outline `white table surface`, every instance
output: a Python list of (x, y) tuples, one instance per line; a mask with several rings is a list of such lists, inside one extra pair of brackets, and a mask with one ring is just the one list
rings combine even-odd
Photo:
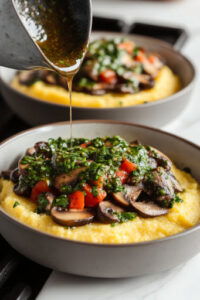
[[(140, 300), (200, 300), (200, 284), (199, 280), (200, 268), (200, 254), (188, 262), (172, 270), (158, 274), (136, 278), (126, 279), (94, 279), (79, 277), (53, 272), (37, 299), (39, 300), (91, 300), (119, 300), (123, 299)], [(183, 53), (191, 59), (198, 69), (200, 66), (200, 0), (180, 0), (173, 3), (166, 2), (162, 3), (150, 1), (114, 0), (93, 0), (93, 9), (96, 15), (119, 17), (128, 22), (132, 22), (138, 20), (148, 22), (159, 23), (183, 26), (187, 29), (191, 36), (190, 40), (183, 49)], [(197, 78), (196, 87), (190, 104), (184, 113), (175, 121), (162, 129), (175, 133), (200, 144), (200, 78), (198, 73)], [(173, 254), (178, 256), (178, 253)]]

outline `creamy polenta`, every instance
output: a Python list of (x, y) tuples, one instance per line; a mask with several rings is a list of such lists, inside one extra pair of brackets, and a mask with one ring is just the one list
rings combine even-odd
[(21, 222), (31, 227), (53, 235), (77, 241), (81, 241), (95, 243), (104, 243), (115, 244), (140, 242), (163, 238), (175, 234), (179, 233), (199, 223), (200, 215), (200, 188), (197, 182), (188, 174), (173, 167), (173, 172), (176, 177), (184, 189), (184, 192), (181, 193), (182, 203), (176, 203), (166, 216), (151, 218), (143, 218), (138, 216), (132, 221), (112, 226), (108, 224), (101, 224), (93, 223), (79, 227), (73, 228), (68, 228), (55, 224), (50, 216), (44, 214), (38, 215), (35, 211), (36, 206), (28, 200), (22, 197), (17, 196), (13, 191), (13, 183), (7, 180), (1, 180), (0, 204), (4, 211)]
[[(164, 66), (159, 72), (155, 80), (155, 84), (153, 88), (144, 90), (134, 94), (126, 94), (106, 93), (102, 95), (92, 95), (81, 92), (73, 92), (72, 103), (73, 106), (86, 107), (105, 108), (122, 107), (142, 104), (159, 100), (170, 96), (179, 91), (181, 87), (181, 83), (179, 77), (174, 74), (172, 70), (168, 67)], [(15, 77), (12, 82), (11, 86), (19, 91), (28, 95), (35, 98), (60, 104), (69, 105), (69, 95), (67, 90), (60, 86), (56, 86), (47, 84), (42, 81), (36, 81), (33, 85), (29, 86), (24, 85), (19, 83), (18, 77)]]

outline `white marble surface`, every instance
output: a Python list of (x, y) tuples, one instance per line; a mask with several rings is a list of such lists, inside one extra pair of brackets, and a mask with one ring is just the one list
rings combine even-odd
[[(71, 276), (53, 272), (40, 294), (37, 300), (81, 300), (120, 300), (124, 299), (139, 300), (200, 300), (200, 285), (199, 281), (200, 267), (200, 254), (188, 262), (172, 270), (163, 273), (131, 279), (104, 279), (94, 279)], [(194, 63), (197, 69), (200, 65), (200, 0), (182, 0), (171, 3), (166, 2), (162, 3), (149, 1), (115, 0), (93, 0), (94, 12), (99, 15), (120, 17), (124, 19), (128, 22), (133, 22), (134, 20), (183, 26), (190, 32), (191, 37), (183, 51)], [(200, 144), (200, 78), (198, 74), (197, 79), (196, 87), (190, 104), (186, 111), (174, 122), (163, 129), (180, 135)], [(178, 256), (178, 253), (173, 254)]]
[(156, 300), (199, 300), (200, 296), (199, 274), (200, 268), (200, 254), (188, 262), (172, 270), (165, 272), (148, 276), (125, 279), (99, 279), (85, 278), (58, 273), (54, 272), (38, 298), (38, 300), (108, 300)]

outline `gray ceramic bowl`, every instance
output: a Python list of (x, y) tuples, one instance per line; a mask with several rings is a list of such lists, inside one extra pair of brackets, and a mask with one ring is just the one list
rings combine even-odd
[[(140, 275), (162, 271), (176, 266), (191, 258), (199, 252), (200, 248), (200, 226), (198, 225), (182, 233), (158, 240), (149, 242), (130, 244), (115, 245), (103, 244), (94, 244), (72, 241), (60, 238), (47, 234), (41, 232), (24, 225), (0, 209), (0, 232), (10, 245), (22, 254), (38, 263), (59, 271), (86, 276), (97, 277), (127, 277)], [(195, 178), (200, 181), (200, 171), (199, 167), (200, 155), (200, 147), (180, 138), (158, 130), (129, 123), (123, 123), (111, 121), (80, 121), (73, 124), (73, 133), (74, 137), (86, 137), (90, 138), (98, 136), (113, 135), (120, 135), (129, 141), (137, 139), (144, 143), (152, 145), (163, 151), (174, 160), (178, 167), (190, 167)], [(25, 149), (39, 140), (46, 140), (50, 137), (69, 137), (69, 123), (58, 123), (29, 130), (15, 136), (9, 139), (0, 145), (0, 170), (8, 169), (18, 157), (22, 155)]]
[[(108, 38), (119, 36), (126, 36), (130, 39), (134, 40), (136, 44), (146, 48), (150, 51), (157, 52), (165, 59), (167, 64), (181, 79), (183, 87), (179, 92), (170, 97), (158, 101), (140, 105), (120, 108), (95, 108), (73, 107), (73, 119), (109, 119), (133, 122), (157, 127), (165, 125), (176, 118), (186, 107), (190, 100), (190, 97), (193, 89), (195, 74), (194, 66), (181, 54), (175, 50), (168, 44), (159, 40), (147, 37), (134, 35), (128, 35), (116, 33), (99, 32), (99, 33), (92, 33), (92, 40), (104, 36)], [(69, 107), (67, 106), (37, 99), (21, 93), (10, 87), (9, 83), (17, 71), (11, 69), (1, 68), (0, 72), (2, 93), (7, 103), (15, 113), (28, 123), (32, 125), (46, 124), (47, 123), (66, 120), (67, 116), (69, 116)]]

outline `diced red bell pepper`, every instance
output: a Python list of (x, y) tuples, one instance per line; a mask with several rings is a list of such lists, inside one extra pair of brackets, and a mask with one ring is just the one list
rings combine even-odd
[(126, 171), (127, 173), (131, 173), (131, 172), (136, 170), (137, 169), (137, 165), (136, 164), (132, 162), (127, 159), (124, 159), (121, 164), (121, 165), (120, 169)]
[(135, 58), (136, 61), (140, 62), (144, 62), (146, 58), (145, 57), (143, 53), (139, 52), (137, 56)]
[(92, 143), (90, 142), (86, 143), (84, 143), (79, 146), (82, 148), (88, 148), (86, 147)]
[(123, 185), (124, 184), (125, 184), (129, 175), (128, 174), (126, 171), (123, 170), (119, 170), (116, 172), (116, 176), (119, 177)]
[(107, 69), (107, 70), (102, 71), (99, 76), (100, 80), (103, 82), (110, 84), (115, 84), (117, 81), (117, 77), (116, 73), (112, 70)]
[(38, 181), (32, 189), (31, 194), (31, 201), (36, 202), (37, 202), (39, 195), (43, 193), (50, 192), (50, 189), (46, 181), (39, 181), (39, 183)]
[(106, 191), (105, 191), (102, 189), (97, 187), (97, 194), (98, 192), (97, 196), (94, 196), (92, 192), (92, 187), (90, 185), (86, 184), (85, 183), (84, 190), (86, 192), (85, 201), (85, 206), (88, 207), (95, 207), (99, 203), (104, 200), (107, 195)]
[(76, 191), (69, 195), (70, 205), (69, 203), (69, 208), (72, 209), (77, 209), (81, 210), (84, 209), (85, 203), (85, 196), (83, 192), (78, 190), (79, 191)]

